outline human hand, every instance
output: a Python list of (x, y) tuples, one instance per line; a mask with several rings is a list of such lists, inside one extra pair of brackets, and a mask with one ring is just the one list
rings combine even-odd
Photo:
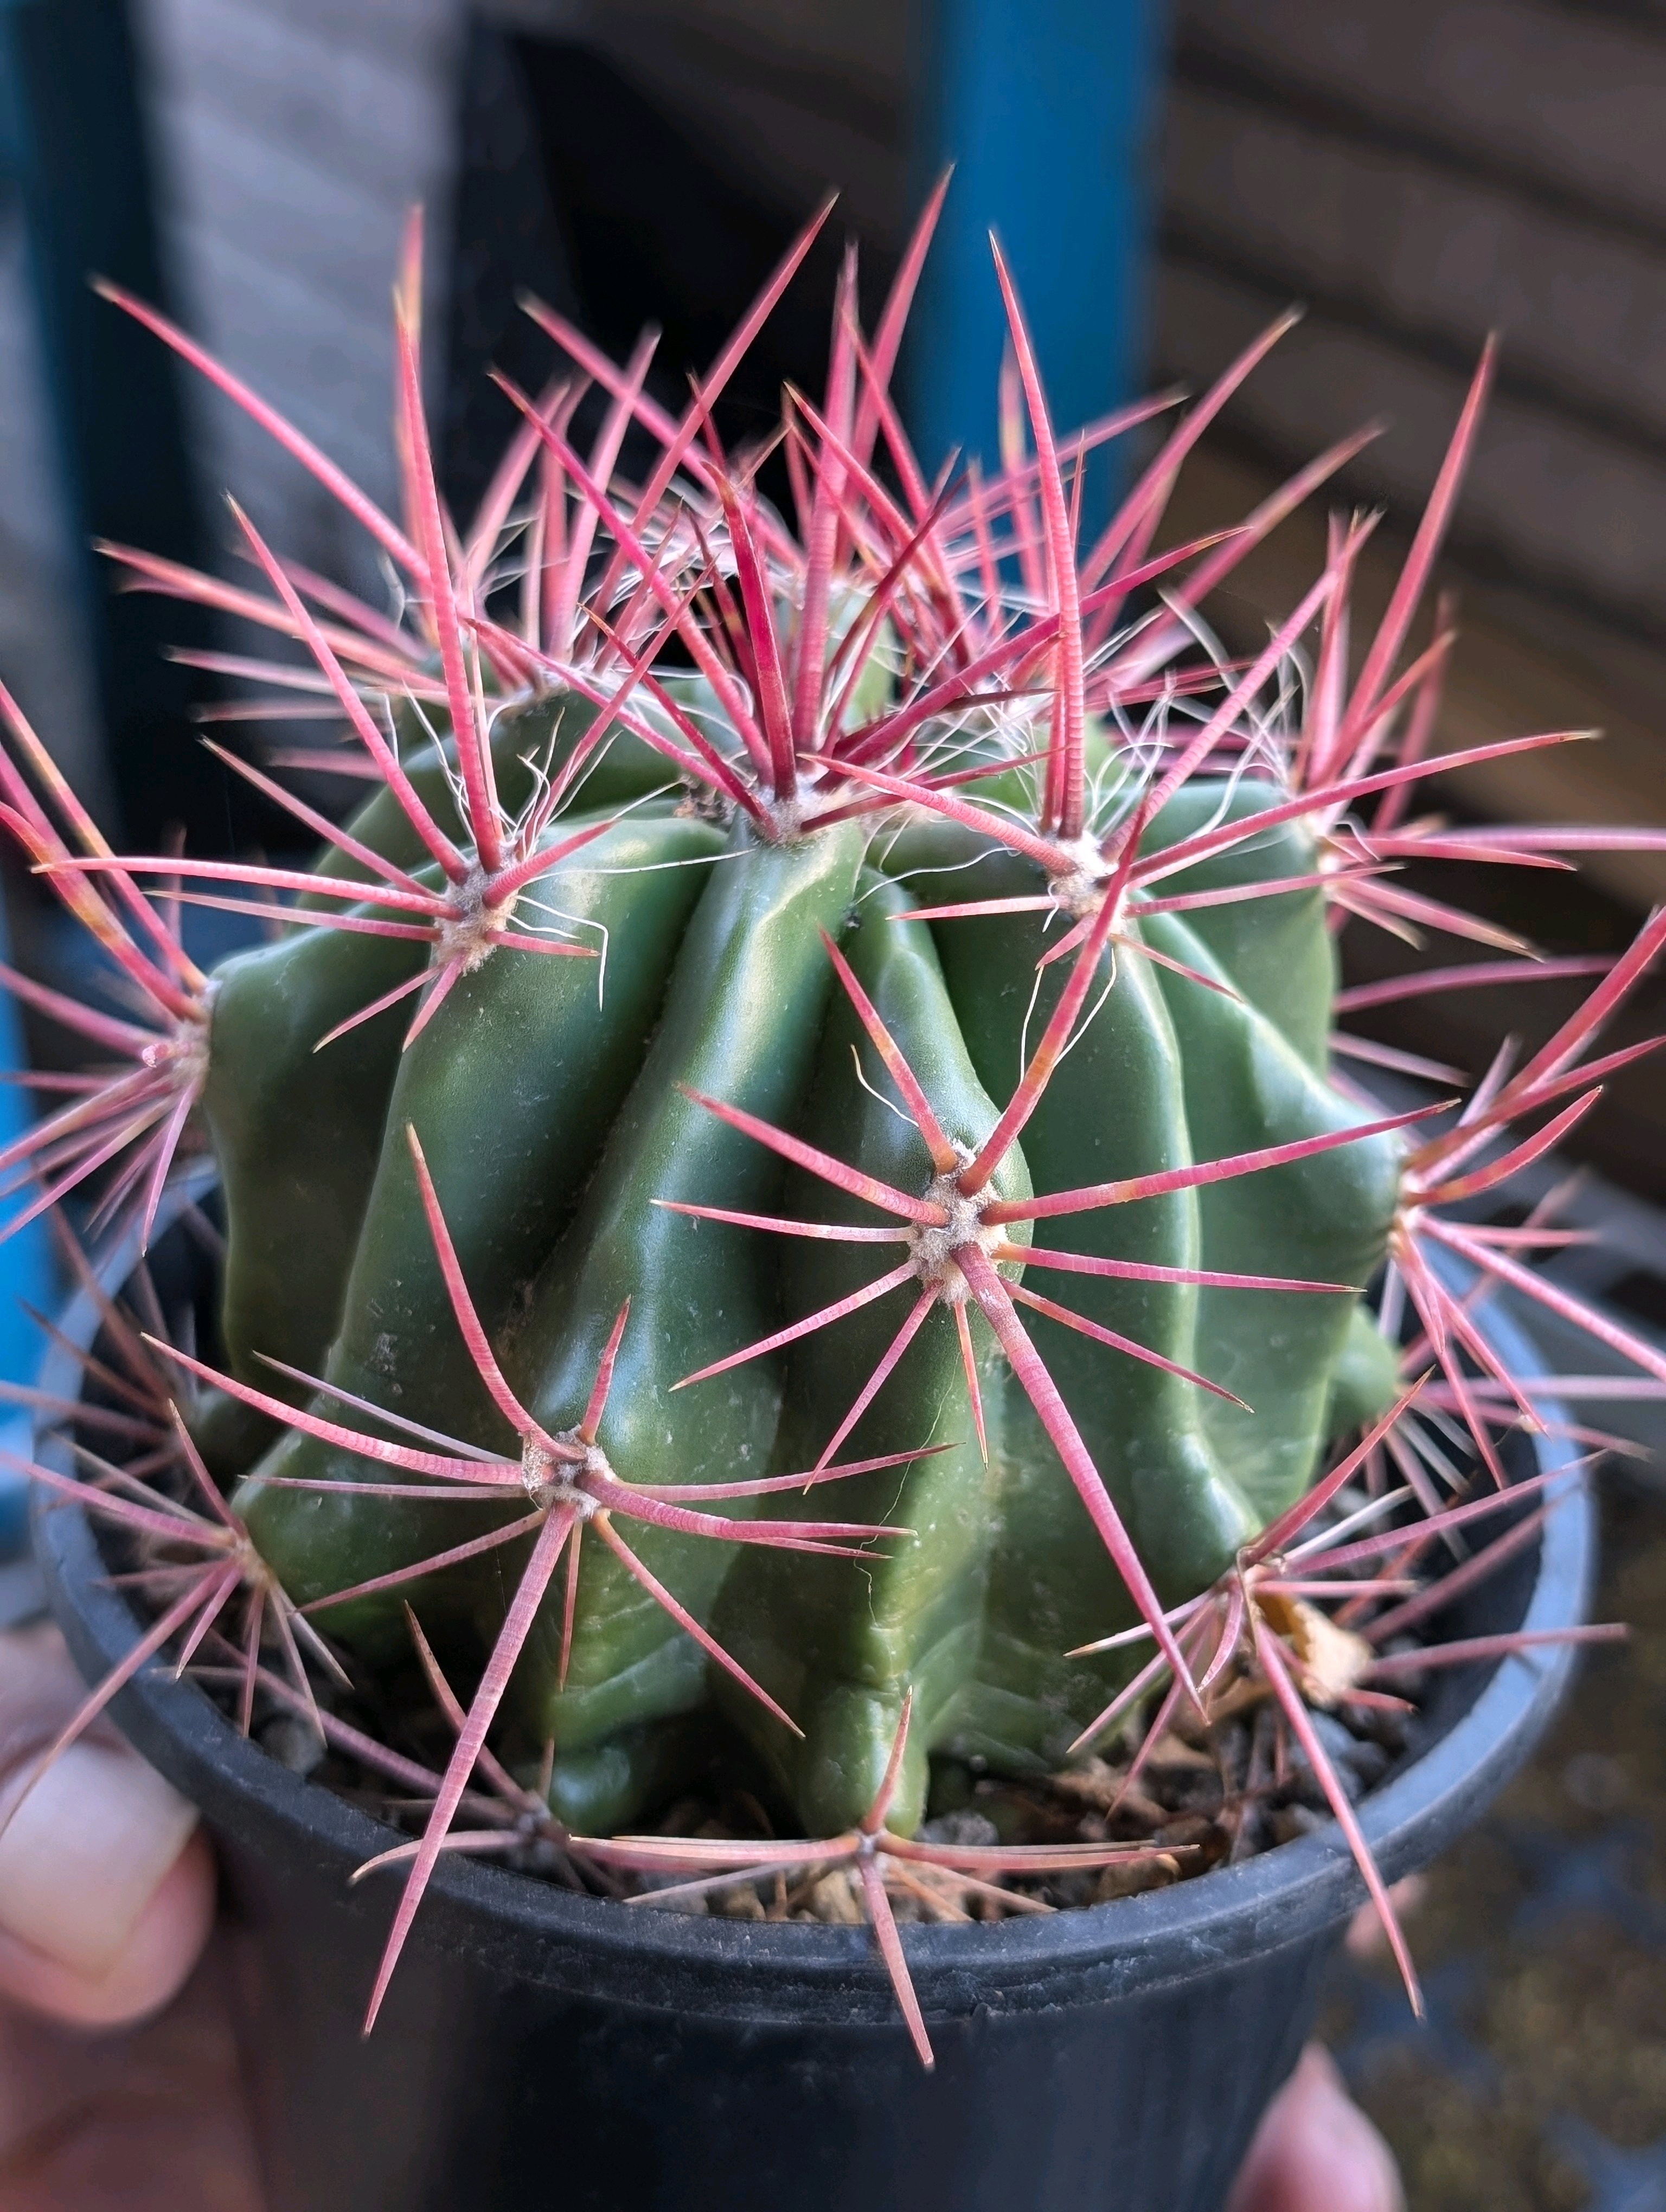
[[(107, 1726), (94, 1725), (24, 1798), (0, 1839), (0, 2212), (260, 2212), (260, 2199), (218, 1959), (209, 1941), (216, 1905), (213, 1858), (192, 1809)], [(0, 1820), (18, 1799), (40, 1755), (83, 1700), (85, 1691), (55, 1630), (41, 1626), (0, 1635)]]
[(1227, 2212), (1403, 2212), (1404, 2198), (1394, 2159), (1382, 2136), (1348, 2095), (1334, 2061), (1322, 2045), (1310, 2043), (1287, 2082), (1268, 2110), (1231, 2197)]

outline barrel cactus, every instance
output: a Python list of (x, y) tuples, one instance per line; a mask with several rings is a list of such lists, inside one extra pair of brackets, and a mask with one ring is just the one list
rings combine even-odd
[[(399, 293), (398, 407), (408, 519), (396, 526), (294, 433), (277, 428), (404, 573), (398, 622), (294, 572), (238, 517), (271, 594), (234, 593), (124, 553), (139, 581), (216, 597), (301, 643), (309, 665), (270, 672), (333, 696), (372, 794), (339, 826), (253, 774), (322, 844), (310, 867), (115, 860), (14, 712), (22, 763), (3, 766), (11, 826), (143, 997), (133, 1019), (33, 998), (135, 1065), (46, 1122), (16, 1160), (58, 1189), (115, 1160), (115, 1199), (148, 1223), (182, 1137), (212, 1150), (226, 1215), (220, 1344), (203, 1360), (182, 1449), (222, 1487), (283, 1633), (304, 1620), (350, 1673), (407, 1667), (415, 1632), (432, 1674), (464, 1682), (454, 1757), (407, 1888), (403, 1930), (479, 1758), (531, 1776), (563, 1832), (607, 1837), (717, 1761), (812, 1836), (855, 1827), (873, 1807), (904, 1838), (925, 1820), (935, 1772), (1049, 1773), (1157, 1663), (1194, 1692), (1200, 1654), (1179, 1624), (1309, 1492), (1339, 1439), (1382, 1431), (1402, 1391), (1396, 1354), (1361, 1297), (1389, 1255), (1457, 1392), (1477, 1345), (1426, 1260), (1433, 1206), (1501, 1171), (1496, 1133), (1586, 1080), (1572, 1060), (1662, 938), (1654, 924), (1578, 1030), (1438, 1138), (1333, 1074), (1341, 917), (1394, 912), (1383, 871), (1429, 833), (1402, 826), (1444, 647), (1397, 668), (1479, 409), (1483, 370), (1426, 529), (1357, 678), (1341, 615), (1358, 532), (1251, 666), (1197, 665), (1186, 615), (1321, 470), (1225, 540), (1151, 551), (1172, 469), (1262, 349), (1252, 349), (1164, 448), (1095, 546), (1078, 547), (1071, 488), (1097, 433), (1061, 454), (1005, 267), (1014, 371), (1003, 471), (929, 486), (886, 392), (918, 252), (868, 343), (846, 270), (822, 407), (790, 395), (782, 434), (799, 512), (791, 528), (710, 434), (727, 369), (801, 258), (801, 245), (679, 421), (551, 315), (544, 321), (611, 404), (587, 454), (572, 441), (573, 386), (515, 398), (525, 425), (469, 532), (450, 525), (428, 458), (410, 278)], [(276, 934), (203, 975), (150, 897), (159, 876), (266, 913)], [(1319, 657), (1293, 715), (1264, 702), (1316, 621)], [(253, 398), (147, 309), (145, 319), (250, 406)], [(653, 453), (640, 482), (619, 475), (627, 435)]]

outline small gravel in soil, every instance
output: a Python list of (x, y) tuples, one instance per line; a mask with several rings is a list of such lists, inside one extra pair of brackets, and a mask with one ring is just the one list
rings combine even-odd
[[(935, 1813), (919, 1830), (922, 1840), (949, 1845), (1136, 1844), (1158, 1846), (1157, 1856), (1137, 1863), (1039, 1877), (1006, 1875), (999, 1887), (1036, 1906), (1073, 1909), (1158, 1888), (1244, 1859), (1323, 1826), (1332, 1816), (1318, 1781), (1265, 1700), (1207, 1729), (1193, 1719), (1170, 1729), (1128, 1773), (1140, 1741), (1136, 1722), (1110, 1759), (1094, 1756), (1057, 1772), (1018, 1782), (952, 1765), (938, 1785), (965, 1801)], [(863, 1917), (848, 1869), (737, 1880), (731, 1887), (666, 1899), (665, 1909), (737, 1917), (856, 1924)], [(421, 1806), (391, 1802), (382, 1784), (326, 1748), (300, 1717), (273, 1708), (254, 1732), (264, 1748), (293, 1771), (311, 1776), (380, 1818), (420, 1825)], [(1321, 1739), (1352, 1799), (1377, 1785), (1406, 1744), (1406, 1716), (1359, 1711), (1314, 1716)], [(651, 1826), (651, 1833), (720, 1841), (766, 1838), (776, 1832), (758, 1799), (742, 1792), (679, 1797)], [(1010, 1911), (988, 1888), (963, 1886), (950, 1869), (933, 1869), (927, 1881), (956, 1917), (1001, 1918)], [(530, 1836), (498, 1862), (539, 1875), (555, 1873), (556, 1856), (547, 1842)], [(615, 1894), (652, 1893), (687, 1881), (685, 1875), (623, 1875), (610, 1885)], [(892, 1896), (895, 1917), (905, 1923), (934, 1917), (923, 1900), (897, 1890)], [(410, 1744), (412, 1754), (436, 1764), (442, 1745)]]

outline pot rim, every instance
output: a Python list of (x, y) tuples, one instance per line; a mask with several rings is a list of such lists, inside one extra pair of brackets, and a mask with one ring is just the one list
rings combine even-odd
[[(895, 2020), (890, 1985), (867, 1929), (745, 1921), (641, 1908), (565, 1891), (538, 1878), (456, 1854), (442, 1856), (410, 1940), (423, 1947), (471, 1953), (513, 1978), (594, 1990), (625, 1967), (634, 2002), (705, 2015), (792, 2022), (835, 2008), (851, 2022)], [(1148, 1991), (1200, 1978), (1341, 1926), (1366, 1893), (1334, 1820), (1317, 1831), (1187, 1881), (1109, 1903), (983, 1924), (910, 1924), (901, 1930), (910, 1974), (927, 2018), (1028, 2010)], [(392, 1917), (393, 1890), (376, 1881), (349, 1893), (346, 1877), (363, 1861), (409, 1837), (296, 1774), (241, 1735), (202, 1689), (153, 1662), (121, 1691), (109, 1711), (137, 1747), (220, 1827), (271, 1856), (288, 1852), (342, 1884), (344, 1909)], [(1388, 1881), (1432, 1859), (1520, 1768), (1545, 1730), (1577, 1665), (1578, 1648), (1565, 1644), (1462, 1670), (1446, 1692), (1453, 1705), (1474, 1682), (1468, 1706), (1359, 1804), (1359, 1822)], [(140, 1631), (125, 1595), (109, 1586), (86, 1514), (37, 1486), (33, 1513), (35, 1548), (52, 1608), (83, 1673), (94, 1680), (131, 1647)], [(1567, 1469), (1567, 1482), (1551, 1486), (1523, 1629), (1562, 1629), (1584, 1619), (1595, 1575), (1596, 1515), (1581, 1458), (1568, 1438), (1541, 1433), (1529, 1439), (1541, 1472)], [(1486, 1327), (1518, 1373), (1547, 1372), (1509, 1316), (1489, 1310)], [(82, 1375), (70, 1352), (54, 1346), (41, 1369), (41, 1389), (59, 1398), (77, 1396)], [(91, 1345), (100, 1322), (95, 1299), (83, 1289), (59, 1320), (70, 1344)], [(156, 1243), (212, 1179), (201, 1170), (175, 1187), (152, 1232)], [(130, 1240), (99, 1271), (107, 1288), (125, 1281), (137, 1257)], [(55, 1437), (40, 1444), (43, 1459), (68, 1466), (68, 1449)]]

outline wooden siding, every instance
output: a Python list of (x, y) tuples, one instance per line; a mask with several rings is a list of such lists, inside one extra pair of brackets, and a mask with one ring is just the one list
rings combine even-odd
[[(458, 11), (453, 0), (136, 0), (149, 66), (164, 245), (192, 329), (384, 501), (396, 495), (392, 434), (389, 292), (405, 209), (424, 200), (433, 211), (430, 328), (441, 329), (446, 195), (453, 164), (450, 59)], [(375, 567), (362, 538), (319, 491), (234, 408), (197, 386), (192, 418), (207, 483), (234, 488), (262, 526), (295, 556), (375, 586)]]
[(1243, 333), (1292, 298), (1307, 301), (1310, 314), (1233, 410), (1240, 431), (1281, 461), (1379, 413), (1393, 426), (1354, 469), (1353, 486), (1406, 512), (1425, 485), (1487, 330), (1503, 332), (1500, 379), (1455, 539), (1458, 555), (1481, 580), (1542, 599), (1558, 622), (1590, 622), (1666, 647), (1666, 10), (1535, 0), (1355, 0), (1341, 9), (1316, 0), (1183, 0), (1164, 154), (1164, 234), (1156, 326), (1161, 365), (1195, 378), (1213, 372)]
[[(1503, 328), (1503, 373), (1453, 543), (1468, 606), (1507, 660), (1511, 634), (1556, 660), (1592, 720), (1625, 727), (1626, 769), (1604, 801), (1611, 811), (1652, 803), (1666, 682), (1666, 9), (1658, 0), (1177, 0), (1172, 93), (1163, 146), (1163, 246), (1153, 279), (1153, 375), (1211, 376), (1249, 332), (1292, 298), (1309, 302), (1309, 318), (1230, 410), (1214, 487), (1252, 489), (1280, 466), (1374, 415), (1393, 419), (1346, 484), (1403, 521), (1426, 489), (1486, 330)], [(148, 70), (165, 241), (191, 325), (383, 499), (393, 495), (387, 290), (404, 209), (420, 197), (443, 217), (453, 164), (455, 56), (465, 0), (133, 0)], [(897, 0), (487, 0), (494, 20), (593, 44), (788, 207), (839, 177), (865, 228), (894, 238), (907, 217), (908, 9)], [(9, 397), (0, 441), (0, 546), (7, 553), (0, 643), (61, 635), (58, 543), (13, 252), (0, 270), (0, 352)], [(192, 418), (207, 483), (232, 485), (289, 550), (380, 588), (363, 541), (262, 435), (199, 386)], [(32, 658), (66, 671), (65, 727), (75, 721), (73, 641)]]

